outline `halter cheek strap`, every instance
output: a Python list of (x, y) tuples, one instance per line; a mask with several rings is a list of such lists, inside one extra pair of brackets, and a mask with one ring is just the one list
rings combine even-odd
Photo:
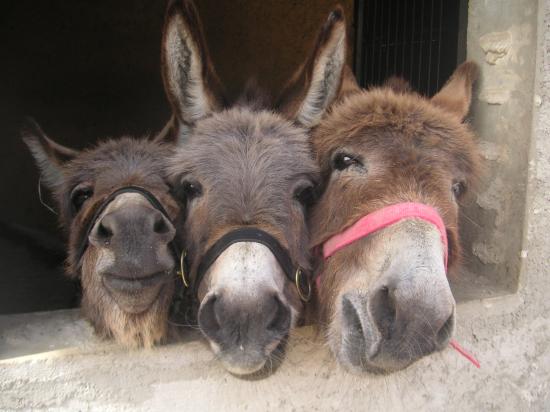
[(280, 244), (278, 240), (267, 232), (255, 227), (242, 227), (233, 230), (227, 233), (214, 243), (206, 252), (200, 261), (198, 267), (194, 281), (194, 292), (197, 296), (199, 286), (205, 275), (208, 270), (220, 255), (230, 246), (236, 243), (243, 242), (252, 242), (261, 244), (265, 246), (272, 252), (289, 281), (295, 285), (302, 301), (307, 302), (311, 298), (312, 289), (309, 276), (304, 269), (294, 263), (288, 250)]
[[(367, 236), (380, 230), (406, 219), (420, 219), (428, 222), (434, 225), (439, 231), (444, 251), (444, 262), (446, 272), (448, 267), (448, 240), (445, 225), (439, 213), (432, 207), (425, 204), (413, 202), (406, 202), (388, 206), (368, 214), (360, 219), (350, 227), (328, 239), (322, 246), (323, 256), (325, 260), (331, 257), (334, 253)], [(455, 340), (451, 340), (450, 345), (479, 369), (480, 363), (469, 353), (458, 344)], [(316, 283), (318, 289), (320, 287), (321, 277), (317, 276)]]

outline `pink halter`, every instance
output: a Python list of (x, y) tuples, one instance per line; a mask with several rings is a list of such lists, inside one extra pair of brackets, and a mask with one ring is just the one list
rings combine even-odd
[[(426, 221), (434, 225), (440, 233), (442, 242), (444, 247), (444, 262), (446, 272), (448, 265), (448, 241), (445, 225), (439, 213), (432, 207), (425, 204), (413, 202), (405, 202), (388, 206), (373, 212), (361, 218), (350, 227), (328, 239), (323, 245), (323, 257), (325, 260), (341, 249), (363, 238), (384, 228), (406, 219), (410, 219), (414, 218)], [(451, 340), (450, 345), (479, 369), (480, 365), (476, 359), (459, 345), (455, 340)], [(316, 280), (317, 289), (320, 285), (320, 275)]]
[(342, 232), (333, 236), (323, 244), (323, 258), (327, 259), (339, 250), (371, 234), (405, 219), (418, 218), (426, 221), (436, 226), (440, 233), (442, 242), (444, 246), (444, 258), (446, 271), (448, 260), (448, 244), (447, 235), (444, 223), (439, 214), (435, 209), (427, 205), (421, 203), (405, 202), (384, 207), (365, 216), (360, 219), (350, 227)]

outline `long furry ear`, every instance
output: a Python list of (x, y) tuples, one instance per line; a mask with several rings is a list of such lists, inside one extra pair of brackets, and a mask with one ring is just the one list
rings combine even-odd
[(63, 182), (63, 166), (69, 161), (75, 158), (79, 152), (61, 145), (48, 138), (37, 123), (32, 119), (28, 118), (21, 132), (23, 140), (30, 150), (41, 172), (44, 183), (50, 188), (55, 188)]
[(164, 126), (152, 139), (153, 142), (159, 143), (174, 144), (178, 142), (178, 136), (179, 138), (177, 127), (176, 120), (173, 114)]
[(331, 105), (338, 95), (342, 81), (347, 49), (346, 41), (346, 26), (343, 9), (339, 6), (331, 13), (321, 29), (312, 53), (305, 62), (295, 73), (284, 89), (277, 105), (278, 109), (286, 116), (307, 128), (312, 128), (318, 124), (326, 110)]
[(462, 120), (468, 113), (471, 104), (472, 90), (473, 85), (478, 78), (479, 70), (477, 64), (471, 61), (468, 61), (463, 63), (456, 69), (451, 77), (442, 89), (435, 95), (431, 98), (431, 102), (454, 114)]
[(384, 82), (383, 87), (389, 88), (398, 94), (403, 94), (412, 92), (411, 87), (408, 81), (401, 77), (395, 76), (391, 76)]
[(172, 108), (176, 120), (191, 128), (196, 121), (222, 108), (224, 104), (221, 84), (212, 64), (206, 45), (200, 20), (194, 4), (188, 0), (171, 0), (168, 5), (165, 18), (161, 57), (162, 73), (165, 91)]
[(356, 78), (351, 68), (347, 65), (344, 66), (343, 73), (342, 82), (338, 97), (338, 100), (344, 97), (358, 92), (362, 90), (358, 83)]

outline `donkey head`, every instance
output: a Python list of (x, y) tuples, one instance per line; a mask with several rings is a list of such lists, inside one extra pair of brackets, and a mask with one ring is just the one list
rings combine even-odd
[(164, 338), (167, 330), (167, 316), (174, 289), (174, 277), (172, 273), (175, 262), (172, 242), (176, 232), (171, 222), (180, 210), (170, 195), (164, 176), (163, 164), (169, 153), (169, 147), (166, 143), (124, 138), (103, 142), (93, 148), (79, 152), (59, 145), (45, 135), (36, 124), (25, 132), (24, 138), (41, 170), (43, 181), (53, 192), (58, 207), (60, 220), (69, 236), (67, 271), (70, 276), (80, 278), (83, 290), (82, 309), (100, 335), (114, 338), (126, 346), (150, 346)]
[[(186, 247), (190, 264), (190, 280), (200, 301), (198, 317), (199, 325), (215, 353), (229, 371), (238, 374), (247, 374), (259, 371), (295, 325), (302, 310), (301, 296), (306, 300), (310, 291), (307, 275), (311, 268), (308, 250), (309, 238), (304, 216), (318, 179), (318, 169), (313, 159), (305, 129), (272, 112), (258, 108), (257, 102), (240, 103), (222, 111), (223, 102), (218, 92), (218, 80), (210, 63), (195, 8), (188, 1), (170, 4), (165, 24), (163, 57), (165, 87), (174, 109), (183, 143), (171, 160), (169, 173), (175, 192), (186, 206)], [(328, 75), (308, 91), (298, 119), (302, 126), (308, 127), (308, 118), (319, 116), (328, 105), (326, 95), (332, 93), (335, 84)], [(342, 34), (342, 28), (336, 18), (326, 34), (330, 49), (338, 42), (332, 38)], [(322, 56), (339, 64), (332, 49), (332, 56)]]
[[(453, 332), (455, 319), (455, 303), (448, 283), (444, 257), (448, 254), (449, 268), (456, 267), (460, 251), (458, 236), (458, 215), (459, 203), (478, 171), (479, 154), (472, 134), (463, 120), (469, 110), (472, 84), (476, 78), (477, 68), (473, 63), (463, 63), (440, 92), (429, 100), (411, 92), (405, 82), (394, 79), (384, 87), (363, 92), (348, 78), (345, 96), (332, 109), (312, 135), (314, 150), (320, 165), (324, 191), (311, 216), (312, 246), (324, 247), (325, 258), (320, 273), (318, 296), (321, 322), (328, 325), (327, 335), (331, 349), (340, 362), (350, 369), (387, 372), (403, 368), (423, 356), (446, 347)], [(419, 203), (442, 221), (440, 228), (420, 217), (400, 219), (367, 236), (356, 238), (354, 242), (332, 253), (327, 251), (328, 240), (349, 227), (346, 236), (360, 227), (356, 223), (365, 217), (388, 206), (410, 202)], [(445, 245), (444, 238), (448, 239), (448, 251)]]

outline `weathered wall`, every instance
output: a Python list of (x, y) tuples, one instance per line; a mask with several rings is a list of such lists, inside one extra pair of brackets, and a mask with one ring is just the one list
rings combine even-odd
[(468, 248), (466, 255), (467, 270), (459, 278), (460, 287), (455, 289), (459, 298), (481, 297), (513, 292), (517, 287), (522, 257), (525, 253), (522, 249), (524, 234), (524, 218), (529, 150), (531, 143), (531, 125), (533, 101), (537, 7), (537, 0), (469, 0), (468, 16), (467, 57), (479, 63), (481, 68), (481, 77), (477, 87), (477, 97), (472, 108), (472, 125), (478, 136), (486, 166), (479, 192), (462, 216), (464, 243)]

